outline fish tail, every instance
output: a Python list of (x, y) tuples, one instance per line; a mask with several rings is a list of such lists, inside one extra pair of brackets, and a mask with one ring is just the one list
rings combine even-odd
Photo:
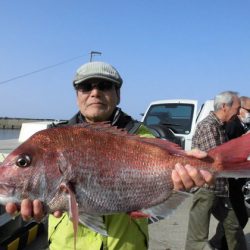
[(243, 135), (240, 137), (232, 140), (212, 149), (208, 152), (208, 156), (212, 158), (214, 162), (215, 167), (220, 173), (220, 171), (237, 172), (242, 172), (242, 171), (247, 173), (247, 177), (249, 175), (250, 177), (250, 133)]

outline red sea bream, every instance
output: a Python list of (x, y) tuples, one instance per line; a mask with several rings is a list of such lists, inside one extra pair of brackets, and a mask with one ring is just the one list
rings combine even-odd
[(186, 153), (176, 145), (167, 141), (153, 138), (143, 138), (133, 135), (129, 135), (125, 132), (103, 123), (85, 124), (46, 129), (35, 134), (8, 155), (0, 167), (0, 202), (4, 204), (11, 202), (19, 203), (23, 198), (38, 199), (42, 201), (47, 212), (52, 212), (56, 210), (70, 211), (74, 219), (82, 223), (105, 235), (106, 231), (101, 222), (95, 223), (102, 215), (124, 212), (132, 214), (137, 211), (142, 211), (150, 216), (165, 216), (170, 211), (176, 208), (186, 194), (173, 192), (173, 185), (171, 177), (172, 170), (177, 162), (194, 166), (200, 169), (207, 169), (219, 176), (234, 177), (250, 177), (250, 163), (247, 159), (250, 154), (250, 134), (246, 135), (217, 147), (209, 152), (207, 158), (200, 160), (186, 155)]

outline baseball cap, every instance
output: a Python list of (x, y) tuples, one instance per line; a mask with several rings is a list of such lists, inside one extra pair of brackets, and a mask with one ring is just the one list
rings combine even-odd
[(119, 73), (112, 65), (108, 64), (109, 63), (94, 61), (96, 62), (91, 62), (84, 64), (77, 70), (76, 75), (73, 81), (73, 85), (75, 86), (82, 83), (87, 80), (94, 78), (102, 79), (110, 81), (114, 83), (120, 88), (122, 84), (123, 81)]

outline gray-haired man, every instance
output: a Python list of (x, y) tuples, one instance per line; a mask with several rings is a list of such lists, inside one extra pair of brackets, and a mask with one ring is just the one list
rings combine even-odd
[[(219, 221), (223, 223), (226, 237), (229, 248), (233, 250), (239, 249), (243, 250), (246, 249), (246, 244), (244, 239), (244, 235), (234, 211), (231, 207), (228, 198), (228, 189), (227, 180), (223, 178), (218, 178), (214, 188), (201, 188), (195, 192), (189, 215), (189, 220), (186, 244), (185, 250), (202, 250), (206, 245), (208, 240), (210, 217), (214, 207), (216, 212), (217, 213), (213, 213)], [(201, 150), (206, 151), (226, 142), (228, 139), (226, 135), (224, 125), (234, 116), (238, 114), (240, 107), (240, 100), (237, 92), (227, 91), (217, 95), (214, 100), (214, 113), (212, 110), (207, 117), (198, 124), (192, 141), (192, 147), (197, 148)]]

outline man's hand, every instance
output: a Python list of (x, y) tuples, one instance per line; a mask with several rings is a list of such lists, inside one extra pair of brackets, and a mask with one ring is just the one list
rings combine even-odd
[[(38, 200), (31, 201), (27, 199), (24, 199), (23, 201), (22, 199), (20, 211), (22, 217), (24, 221), (27, 221), (31, 219), (32, 218), (39, 222), (44, 216), (42, 203)], [(13, 203), (8, 203), (6, 206), (6, 212), (14, 216), (15, 216), (18, 211), (18, 207)]]
[[(44, 216), (43, 206), (42, 205), (41, 201), (37, 200), (32, 201), (27, 199), (24, 199), (21, 203), (20, 213), (24, 221), (27, 221), (33, 218), (38, 222), (40, 222)], [(13, 216), (15, 216), (18, 212), (18, 208), (16, 204), (12, 203), (8, 203), (5, 208), (6, 208), (6, 212)], [(58, 218), (61, 217), (62, 213), (59, 211), (55, 211), (54, 214), (54, 216)]]
[[(214, 178), (212, 174), (208, 171), (203, 170), (199, 170), (196, 168), (189, 165), (182, 166), (182, 165), (178, 163), (175, 165), (175, 169), (172, 172), (172, 178), (174, 185), (174, 189), (177, 190), (188, 190), (193, 187), (197, 186), (200, 187), (207, 183), (208, 185), (212, 185), (214, 181)], [(199, 150), (197, 149), (193, 149), (195, 150), (188, 151), (187, 154), (194, 157), (201, 159), (206, 157), (208, 153)]]

